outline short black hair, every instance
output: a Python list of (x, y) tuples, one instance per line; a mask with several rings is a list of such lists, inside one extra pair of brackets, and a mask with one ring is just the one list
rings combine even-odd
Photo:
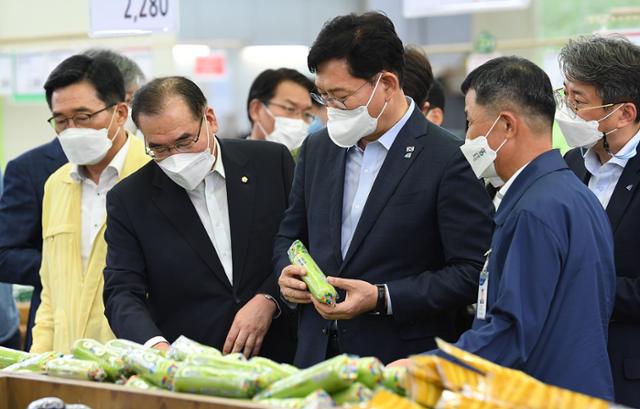
[(434, 80), (431, 65), (425, 53), (420, 49), (410, 46), (406, 46), (404, 51), (405, 59), (405, 64), (403, 88), (405, 95), (411, 97), (420, 108), (426, 101)]
[(435, 78), (426, 100), (430, 103), (430, 108), (440, 108), (444, 113), (445, 107), (445, 97), (444, 90), (441, 83)]
[(156, 115), (162, 112), (165, 107), (167, 99), (176, 95), (184, 100), (195, 120), (201, 118), (207, 105), (207, 100), (200, 88), (193, 81), (181, 76), (166, 77), (156, 78), (140, 88), (134, 95), (131, 106), (132, 108), (132, 118), (135, 124), (139, 127), (138, 119), (141, 114), (152, 115)]
[(635, 104), (637, 112), (635, 120), (640, 122), (640, 47), (621, 35), (604, 36), (600, 35), (591, 35), (569, 40), (560, 53), (560, 64), (564, 75), (568, 80), (586, 83), (595, 87), (597, 95), (601, 97), (603, 104), (623, 102), (631, 102)]
[(131, 88), (140, 86), (145, 82), (146, 78), (141, 68), (133, 59), (109, 49), (101, 48), (91, 48), (83, 52), (83, 54), (92, 57), (102, 57), (108, 59), (116, 65), (122, 74), (125, 85), (125, 90), (128, 92)]
[(396, 32), (393, 22), (384, 14), (377, 12), (368, 12), (360, 15), (350, 14), (336, 17), (325, 23), (310, 49), (307, 60), (309, 69), (312, 73), (316, 72), (319, 65), (332, 59), (346, 59), (350, 74), (355, 77), (367, 80), (384, 70), (395, 73), (402, 87), (403, 82), (405, 62), (403, 45)]
[[(528, 60), (517, 56), (506, 56), (493, 59), (475, 69), (466, 77), (461, 86), (462, 93), (466, 95), (469, 90), (473, 89), (476, 94), (475, 102), (479, 105), (489, 108), (497, 112), (506, 108), (523, 114), (529, 119), (540, 119), (544, 121), (545, 126), (552, 127), (555, 111), (555, 103), (552, 86), (548, 76), (540, 67)], [(530, 127), (535, 125), (529, 121)]]
[[(247, 101), (247, 115), (249, 112), (249, 107), (252, 100), (257, 99), (266, 104), (274, 97), (275, 91), (279, 84), (285, 81), (291, 81), (305, 88), (308, 92), (312, 92), (315, 87), (313, 82), (308, 78), (297, 70), (286, 68), (280, 68), (278, 69), (268, 69), (260, 73), (253, 82), (250, 88)], [(250, 115), (248, 115), (250, 122), (253, 123)]]
[(84, 55), (73, 55), (60, 63), (49, 75), (44, 85), (45, 92), (47, 103), (50, 109), (52, 108), (51, 101), (53, 92), (58, 89), (74, 84), (86, 81), (90, 83), (96, 90), (97, 97), (108, 106), (125, 100), (125, 88), (123, 78), (117, 66), (112, 62), (107, 59), (100, 57), (91, 57)]

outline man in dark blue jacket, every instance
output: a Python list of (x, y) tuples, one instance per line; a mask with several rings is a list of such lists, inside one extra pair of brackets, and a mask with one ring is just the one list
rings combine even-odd
[(0, 200), (0, 282), (33, 286), (34, 290), (31, 302), (25, 345), (27, 351), (31, 344), (31, 330), (40, 300), (41, 286), (39, 272), (41, 261), (42, 237), (41, 222), (44, 185), (49, 176), (68, 161), (57, 139), (26, 152), (7, 164), (4, 177), (4, 190)]
[[(328, 128), (305, 140), (298, 159), (289, 205), (275, 242), (274, 255), (282, 297), (299, 308), (298, 345), (295, 364), (305, 367), (342, 352), (376, 356), (386, 362), (434, 347), (436, 336), (451, 339), (455, 337), (455, 311), (474, 302), (483, 255), (489, 248), (493, 210), (488, 197), (459, 150), (460, 142), (452, 135), (427, 121), (413, 101), (403, 94), (404, 49), (391, 21), (379, 12), (337, 17), (324, 26), (309, 53), (308, 66), (315, 72), (319, 95), (313, 97), (328, 106)], [(303, 240), (314, 258), (340, 292), (342, 302), (329, 306), (314, 301), (300, 278), (305, 270), (290, 265), (286, 252), (294, 239)]]

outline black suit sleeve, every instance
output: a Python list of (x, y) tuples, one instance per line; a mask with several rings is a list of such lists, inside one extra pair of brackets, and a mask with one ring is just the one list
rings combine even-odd
[(12, 161), (7, 164), (4, 180), (4, 190), (0, 200), (0, 282), (35, 286), (40, 287), (40, 279), (39, 272), (41, 261), (41, 209), (35, 189), (34, 184), (25, 168), (18, 162)]
[[(281, 179), (283, 183), (283, 188), (284, 196), (282, 199), (285, 204), (286, 209), (288, 202), (288, 197), (290, 194), (295, 164), (289, 150), (284, 145), (280, 145), (280, 165)], [(262, 284), (258, 293), (270, 294), (275, 300), (279, 300), (279, 288), (277, 282), (277, 277), (275, 278), (271, 274)]]
[(406, 322), (423, 317), (427, 314), (454, 309), (475, 303), (476, 299), (480, 270), (484, 261), (484, 253), (489, 249), (493, 226), (493, 206), (481, 183), (476, 178), (460, 151), (456, 150), (446, 169), (440, 182), (437, 200), (438, 226), (445, 259), (444, 268), (433, 271), (425, 271), (417, 275), (387, 283), (392, 305), (393, 315), (396, 321)]
[(299, 239), (307, 244), (307, 225), (304, 182), (305, 178), (305, 167), (307, 138), (301, 147), (293, 176), (293, 180), (289, 197), (289, 206), (286, 211), (275, 240), (273, 257), (275, 268), (275, 275), (277, 281), (283, 269), (290, 264), (287, 254), (287, 250), (294, 240)]
[(629, 277), (617, 276), (616, 281), (616, 294), (615, 305), (612, 317), (612, 319), (627, 322), (632, 322), (637, 323), (640, 319), (640, 278), (636, 277)]
[(106, 267), (104, 271), (104, 294), (105, 314), (113, 331), (117, 337), (143, 343), (156, 336), (162, 336), (150, 313), (146, 303), (148, 291), (145, 262), (143, 256), (143, 252), (134, 232), (133, 227), (121, 198), (114, 190), (107, 194), (107, 227), (105, 233), (105, 239), (108, 246), (106, 262)]

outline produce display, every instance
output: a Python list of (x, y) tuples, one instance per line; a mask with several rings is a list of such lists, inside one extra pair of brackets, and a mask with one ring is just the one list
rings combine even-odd
[(296, 239), (291, 245), (287, 252), (289, 259), (292, 264), (304, 267), (307, 273), (302, 278), (312, 296), (320, 302), (329, 305), (336, 303), (338, 296), (337, 292), (333, 286), (329, 284), (325, 275), (313, 259), (302, 242)]
[(261, 357), (254, 357), (248, 360), (238, 354), (223, 355), (217, 350), (181, 336), (172, 345), (168, 355), (126, 340), (115, 340), (102, 344), (94, 340), (82, 339), (75, 342), (72, 350), (74, 355), (64, 356), (54, 352), (32, 355), (4, 348), (0, 350), (0, 361), (5, 367), (2, 372), (26, 372), (43, 373), (53, 377), (102, 382), (109, 381), (121, 384), (126, 388), (145, 390), (166, 390), (238, 399), (266, 406), (290, 409), (321, 409), (339, 407), (359, 409), (488, 408), (612, 409), (616, 406), (608, 402), (542, 383), (524, 373), (497, 365), (438, 340), (438, 346), (451, 360), (438, 355), (423, 355), (411, 357), (409, 367), (385, 367), (377, 358), (340, 355), (302, 370)]

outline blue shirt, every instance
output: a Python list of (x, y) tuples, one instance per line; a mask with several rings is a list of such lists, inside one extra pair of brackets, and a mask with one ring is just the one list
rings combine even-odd
[[(19, 326), (19, 318), (15, 302), (13, 297), (11, 284), (0, 283), (0, 344), (4, 343), (14, 335)], [(0, 172), (0, 193), (2, 190), (2, 176)]]

